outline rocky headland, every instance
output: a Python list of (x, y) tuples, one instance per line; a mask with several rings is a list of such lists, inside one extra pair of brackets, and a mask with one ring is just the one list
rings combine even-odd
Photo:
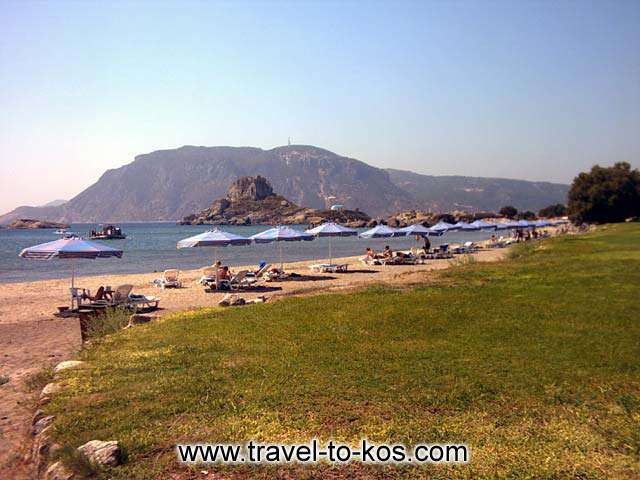
[(29, 219), (25, 218), (15, 220), (7, 225), (5, 226), (10, 229), (64, 229), (69, 228), (70, 224), (34, 219)]
[(208, 208), (200, 212), (189, 215), (180, 220), (178, 224), (198, 224), (241, 225), (266, 224), (270, 225), (305, 224), (314, 225), (330, 220), (355, 228), (371, 225), (371, 218), (365, 213), (358, 210), (345, 210), (316, 209), (301, 207), (281, 195), (274, 193), (272, 186), (266, 178), (259, 175), (254, 177), (248, 176), (239, 178), (233, 182), (229, 188), (225, 197), (217, 200)]

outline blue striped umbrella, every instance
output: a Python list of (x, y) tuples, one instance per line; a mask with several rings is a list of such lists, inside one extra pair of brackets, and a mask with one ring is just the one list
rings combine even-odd
[(448, 223), (443, 221), (441, 221), (430, 227), (433, 231), (445, 233), (449, 230), (451, 230), (454, 225)]
[(440, 236), (444, 233), (441, 231), (436, 231), (428, 227), (424, 227), (423, 225), (418, 223), (399, 229), (398, 231), (407, 236), (413, 236), (413, 235), (422, 237), (433, 236)]
[(386, 238), (399, 236), (403, 236), (404, 234), (393, 228), (381, 224), (374, 227), (366, 231), (359, 234), (359, 237), (364, 238)]
[(258, 244), (275, 242), (278, 243), (281, 268), (283, 268), (282, 249), (280, 242), (285, 241), (310, 241), (315, 239), (314, 235), (307, 233), (285, 226), (278, 226), (256, 234), (249, 238)]
[(114, 257), (118, 258), (122, 257), (123, 251), (91, 241), (76, 237), (68, 237), (26, 248), (20, 252), (19, 256), (25, 258), (43, 260), (50, 260), (56, 258), (72, 260), (71, 292), (71, 307), (73, 310), (73, 304), (75, 284), (75, 265), (76, 259), (85, 259), (108, 258)]
[(354, 229), (343, 226), (333, 222), (326, 222), (314, 228), (304, 231), (317, 237), (329, 237), (329, 263), (332, 264), (332, 237), (339, 237), (356, 236), (358, 232)]
[(201, 233), (197, 235), (180, 240), (177, 244), (177, 249), (200, 247), (214, 247), (214, 265), (217, 261), (217, 248), (233, 245), (248, 245), (251, 243), (251, 239), (215, 228), (215, 229)]

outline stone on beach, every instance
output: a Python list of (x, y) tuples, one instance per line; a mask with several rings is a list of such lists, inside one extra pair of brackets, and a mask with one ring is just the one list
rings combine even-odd
[(64, 361), (59, 363), (54, 369), (54, 373), (58, 373), (66, 370), (82, 368), (86, 366), (86, 362), (82, 361), (74, 360)]
[(59, 392), (62, 388), (60, 384), (56, 383), (48, 383), (43, 389), (40, 395), (40, 398), (50, 397), (52, 395)]
[(91, 462), (100, 466), (116, 466), (120, 464), (121, 460), (121, 453), (119, 445), (117, 441), (108, 441), (92, 440), (80, 446), (77, 450), (81, 453)]
[(45, 480), (69, 480), (73, 478), (73, 473), (68, 470), (60, 461), (59, 461), (52, 464), (47, 470), (45, 474)]

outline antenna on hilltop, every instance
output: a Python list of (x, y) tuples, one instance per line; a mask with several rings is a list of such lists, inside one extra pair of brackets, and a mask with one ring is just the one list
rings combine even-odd
[(288, 146), (291, 146), (291, 137), (288, 137)]

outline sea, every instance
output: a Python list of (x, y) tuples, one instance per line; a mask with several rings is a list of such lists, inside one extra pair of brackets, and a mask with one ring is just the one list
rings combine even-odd
[[(215, 250), (207, 247), (182, 249), (178, 250), (175, 246), (179, 240), (210, 230), (211, 226), (179, 225), (173, 223), (152, 222), (148, 223), (118, 223), (128, 238), (121, 240), (101, 240), (103, 244), (124, 250), (122, 259), (114, 258), (90, 260), (77, 260), (75, 267), (78, 276), (156, 272), (171, 268), (185, 270), (198, 268), (212, 264)], [(18, 253), (24, 248), (61, 238), (52, 229), (22, 230), (0, 229), (0, 283), (23, 282), (70, 277), (72, 265), (70, 261), (61, 259), (39, 260), (21, 258)], [(233, 246), (215, 249), (218, 258), (230, 266), (257, 265), (262, 260), (272, 263), (279, 263), (281, 254), (284, 262), (308, 260), (326, 260), (329, 256), (330, 239), (318, 238), (312, 241), (286, 242), (266, 244), (251, 244), (247, 246)], [(418, 245), (415, 237), (401, 237), (377, 239), (362, 239), (358, 237), (331, 238), (331, 249), (333, 258), (364, 255), (367, 246), (379, 251), (388, 245), (394, 250), (405, 249)], [(458, 243), (488, 239), (492, 232), (449, 232), (440, 237), (429, 237), (433, 246), (445, 243)], [(247, 226), (221, 226), (224, 230), (247, 237), (272, 227), (264, 225)], [(99, 224), (83, 223), (74, 223), (66, 230), (87, 238), (91, 229), (99, 229)], [(303, 231), (307, 226), (292, 226)]]

